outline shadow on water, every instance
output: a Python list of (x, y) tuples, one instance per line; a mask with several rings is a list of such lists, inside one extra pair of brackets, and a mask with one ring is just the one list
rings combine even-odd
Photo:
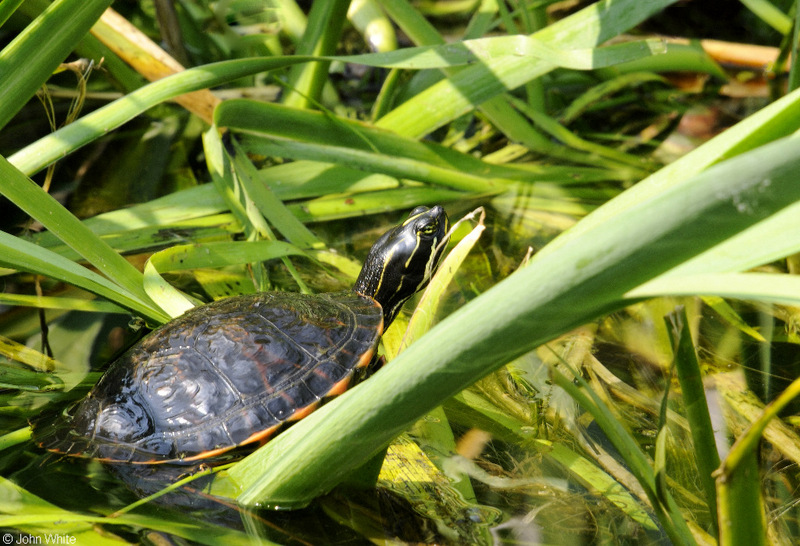
[[(153, 541), (157, 535), (169, 541), (187, 539), (206, 543), (214, 537), (220, 540), (260, 540), (282, 544), (315, 544), (350, 545), (371, 544), (375, 541), (396, 540), (406, 543), (433, 544), (462, 544), (465, 538), (447, 529), (447, 524), (424, 517), (404, 498), (384, 488), (369, 489), (338, 489), (302, 509), (290, 510), (246, 509), (229, 500), (216, 497), (207, 491), (217, 474), (201, 472), (207, 468), (199, 465), (161, 465), (102, 464), (92, 460), (76, 458), (61, 458), (52, 454), (46, 454), (34, 458), (10, 476), (13, 481), (47, 502), (59, 506), (68, 506), (73, 513), (104, 515), (101, 525), (105, 532), (133, 542)], [(183, 486), (160, 495), (163, 489), (195, 472), (203, 474)], [(144, 503), (131, 506), (150, 495), (157, 495)]]

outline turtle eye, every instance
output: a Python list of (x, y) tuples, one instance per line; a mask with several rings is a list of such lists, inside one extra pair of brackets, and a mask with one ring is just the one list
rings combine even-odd
[(424, 236), (428, 236), (432, 235), (438, 231), (438, 223), (434, 221), (428, 222), (418, 226), (416, 232)]

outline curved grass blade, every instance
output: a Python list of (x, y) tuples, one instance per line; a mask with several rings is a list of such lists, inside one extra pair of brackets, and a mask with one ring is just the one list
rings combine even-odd
[(716, 77), (721, 81), (725, 81), (728, 77), (725, 72), (704, 49), (700, 43), (678, 43), (671, 40), (666, 43), (666, 50), (662, 54), (621, 63), (612, 67), (598, 70), (599, 74), (603, 76), (608, 76), (616, 74), (639, 75), (649, 72), (673, 72), (682, 71), (708, 74)]
[(157, 266), (161, 253), (159, 252), (151, 256), (147, 261), (144, 268), (144, 277), (143, 281), (144, 289), (154, 301), (158, 301), (161, 308), (172, 318), (178, 317), (194, 307), (198, 304), (194, 299), (187, 296), (164, 280), (159, 273)]
[(397, 40), (396, 31), (379, 4), (376, 0), (355, 0), (350, 2), (347, 15), (351, 23), (362, 35), (372, 51), (380, 52), (391, 51), (397, 49)]
[(169, 317), (162, 311), (149, 302), (144, 302), (121, 287), (92, 271), (48, 250), (0, 231), (0, 265), (13, 269), (47, 276), (73, 285), (103, 297), (158, 323), (165, 322)]
[(295, 246), (281, 241), (250, 241), (236, 242), (224, 241), (200, 244), (178, 245), (153, 254), (148, 260), (145, 269), (145, 287), (148, 292), (173, 318), (179, 316), (199, 303), (174, 288), (161, 277), (161, 272), (187, 270), (198, 268), (213, 268), (264, 261), (294, 255), (307, 255)]

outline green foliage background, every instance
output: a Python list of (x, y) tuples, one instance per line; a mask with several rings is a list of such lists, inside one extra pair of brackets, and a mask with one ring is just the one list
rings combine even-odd
[[(730, 301), (761, 302), (787, 325), (786, 342), (797, 344), (793, 330), (800, 290), (796, 274), (800, 152), (796, 140), (799, 101), (796, 64), (789, 64), (786, 90), (774, 86), (770, 103), (664, 167), (653, 150), (696, 96), (676, 90), (662, 74), (680, 71), (701, 73), (715, 83), (728, 77), (698, 46), (630, 36), (674, 1), (614, 0), (585, 4), (568, 16), (539, 3), (480, 2), (461, 11), (465, 24), (448, 27), (436, 12), (457, 3), (314, 2), (307, 16), (291, 1), (258, 6), (194, 1), (129, 5), (121, 18), (101, 17), (111, 2), (92, 0), (33, 1), (0, 3), (4, 47), (0, 53), (0, 147), (0, 191), (14, 210), (0, 235), (0, 265), (10, 287), (0, 298), (4, 305), (50, 312), (14, 311), (3, 323), (4, 347), (2, 526), (40, 535), (57, 528), (91, 542), (114, 542), (91, 524), (165, 530), (196, 542), (246, 541), (255, 534), (138, 514), (132, 507), (109, 518), (110, 507), (61, 507), (26, 489), (11, 472), (34, 450), (25, 425), (49, 403), (62, 408), (97, 377), (87, 360), (69, 364), (18, 343), (41, 323), (74, 312), (135, 315), (152, 327), (209, 298), (262, 289), (319, 290), (302, 270), (329, 271), (337, 287), (357, 273), (358, 261), (333, 251), (324, 222), (441, 203), (454, 212), (479, 204), (512, 214), (524, 228), (509, 235), (524, 247), (538, 237), (548, 241), (524, 266), (483, 288), (404, 349), (381, 373), (327, 405), (218, 476), (212, 492), (245, 505), (304, 506), (352, 477), (416, 422), (445, 404), (441, 418), (465, 414), (528, 450), (520, 431), (529, 424), (471, 388), (513, 361), (518, 372), (538, 347), (541, 370), (606, 434), (633, 478), (627, 483), (584, 449), (539, 438), (530, 449), (559, 463), (571, 477), (611, 500), (642, 534), (658, 529), (675, 544), (705, 543), (754, 544), (797, 536), (793, 513), (780, 520), (769, 519), (757, 458), (760, 437), (786, 440), (778, 453), (796, 469), (796, 433), (777, 417), (797, 392), (795, 383), (756, 403), (730, 402), (750, 418), (730, 435), (739, 438), (720, 462), (700, 376), (707, 370), (698, 339), (699, 304), (716, 313), (738, 334), (762, 339)], [(654, 326), (669, 355), (653, 447), (645, 446), (586, 369), (588, 353), (575, 357), (568, 332), (655, 297), (669, 297), (689, 308)], [(104, 63), (70, 95), (88, 103), (70, 123), (59, 126), (65, 102), (57, 99), (71, 73), (57, 74), (60, 63), (80, 56)], [(783, 36), (782, 54), (795, 53), (799, 10), (748, 0), (748, 11)], [(671, 400), (677, 400), (694, 475), (676, 476)], [(156, 48), (131, 41), (140, 32), (161, 40), (189, 69), (174, 71), (174, 61), (158, 61)], [(697, 510), (686, 501), (685, 482), (701, 483)], [(36, 93), (52, 117), (52, 131), (42, 127)], [(641, 129), (659, 127), (659, 138), (641, 143)], [(357, 65), (367, 76), (354, 83), (343, 76)], [(379, 79), (375, 93), (364, 90), (368, 77)], [(99, 184), (85, 191), (86, 168)], [(282, 263), (283, 282), (266, 260)]]

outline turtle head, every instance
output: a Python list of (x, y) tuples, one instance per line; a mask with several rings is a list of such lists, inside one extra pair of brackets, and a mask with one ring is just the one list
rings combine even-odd
[(447, 215), (441, 205), (430, 208), (421, 206), (414, 209), (407, 219), (387, 232), (372, 246), (353, 290), (358, 293), (375, 299), (382, 307), (384, 315), (384, 330), (392, 322), (402, 306), (412, 295), (426, 286), (435, 271), (447, 242), (447, 233), (450, 227)]

